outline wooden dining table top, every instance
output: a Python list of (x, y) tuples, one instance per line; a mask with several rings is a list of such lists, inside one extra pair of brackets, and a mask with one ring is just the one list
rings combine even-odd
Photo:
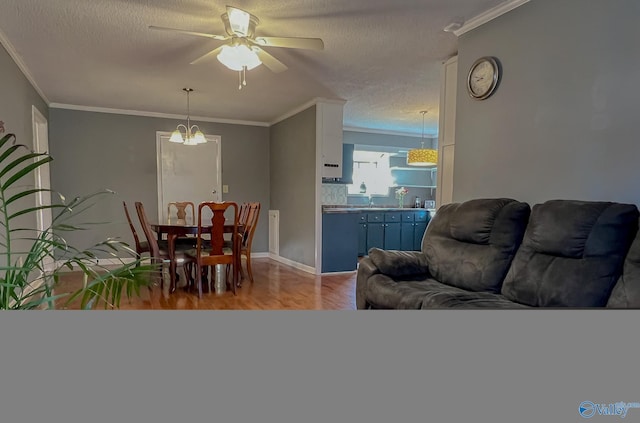
[[(170, 223), (168, 222), (150, 222), (150, 225), (153, 230), (159, 234), (164, 233), (196, 234), (198, 230), (198, 225), (196, 224)], [(234, 227), (233, 223), (225, 223), (224, 227), (224, 231), (228, 233), (232, 232)], [(238, 224), (238, 232), (241, 233), (244, 231), (244, 227), (242, 224)], [(209, 230), (212, 226), (211, 224), (203, 224), (202, 227)]]

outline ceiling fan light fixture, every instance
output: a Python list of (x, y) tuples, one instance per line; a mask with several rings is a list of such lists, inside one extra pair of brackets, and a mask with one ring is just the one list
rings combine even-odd
[(243, 69), (250, 70), (258, 66), (262, 63), (257, 54), (254, 50), (243, 44), (240, 44), (235, 46), (225, 45), (223, 46), (221, 51), (216, 58), (229, 69), (237, 71), (242, 71)]
[(239, 9), (229, 6), (227, 6), (227, 13), (230, 24), (231, 30), (235, 33), (242, 36), (247, 36), (249, 32), (249, 26), (250, 22), (251, 14), (243, 10)]

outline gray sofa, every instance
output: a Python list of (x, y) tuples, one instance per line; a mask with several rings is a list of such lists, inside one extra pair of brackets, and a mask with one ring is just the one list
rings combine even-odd
[(503, 308), (529, 308), (533, 307), (576, 308), (606, 307), (611, 308), (640, 308), (640, 239), (637, 235), (639, 214), (637, 207), (631, 204), (566, 200), (554, 200), (532, 206), (512, 199), (500, 198), (475, 200), (441, 206), (431, 220), (423, 238), (421, 251), (412, 252), (371, 249), (368, 256), (362, 259), (358, 267), (356, 289), (356, 304), (359, 309)]

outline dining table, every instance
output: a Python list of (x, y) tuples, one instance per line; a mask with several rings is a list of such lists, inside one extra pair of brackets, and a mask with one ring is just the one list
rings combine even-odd
[[(176, 288), (176, 272), (175, 247), (177, 238), (188, 235), (197, 235), (198, 231), (198, 224), (185, 223), (181, 221), (173, 223), (169, 222), (151, 222), (149, 223), (153, 231), (156, 232), (158, 241), (164, 240), (164, 235), (166, 235), (167, 246), (169, 255), (170, 292), (174, 292)], [(230, 222), (225, 222), (224, 229), (224, 233), (233, 233), (234, 224)], [(237, 225), (239, 235), (244, 233), (244, 227), (241, 223)], [(202, 229), (210, 231), (212, 226), (211, 224), (202, 224)]]

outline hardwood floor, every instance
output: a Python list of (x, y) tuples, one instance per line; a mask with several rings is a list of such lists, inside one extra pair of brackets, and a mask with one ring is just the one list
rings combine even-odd
[[(247, 277), (242, 282), (242, 286), (238, 288), (236, 297), (231, 290), (220, 293), (204, 293), (201, 300), (196, 292), (187, 292), (180, 287), (173, 293), (163, 292), (159, 286), (154, 286), (152, 290), (142, 289), (141, 296), (130, 299), (122, 298), (120, 310), (210, 310), (217, 309), (240, 310), (355, 310), (355, 288), (356, 272), (338, 275), (318, 276), (296, 269), (267, 258), (253, 258), (252, 263), (254, 278), (253, 284)], [(69, 272), (62, 277), (56, 293), (71, 292), (78, 288), (81, 281), (80, 272)], [(78, 309), (71, 304), (68, 309)]]

